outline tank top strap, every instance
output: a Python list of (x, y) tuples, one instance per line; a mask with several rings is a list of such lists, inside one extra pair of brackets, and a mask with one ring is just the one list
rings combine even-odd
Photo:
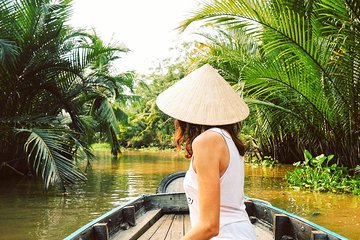
[(215, 127), (207, 130), (208, 131), (213, 131), (219, 133), (223, 138), (224, 139), (228, 149), (229, 155), (229, 161), (228, 166), (227, 166), (225, 171), (222, 175), (220, 179), (222, 181), (227, 175), (236, 174), (234, 175), (238, 174), (236, 172), (239, 168), (239, 166), (233, 166), (234, 164), (234, 159), (235, 161), (235, 165), (239, 165), (241, 161), (237, 161), (237, 158), (240, 157), (240, 156), (237, 149), (235, 144), (231, 137), (231, 136), (226, 130), (219, 128)]
[(228, 140), (232, 140), (232, 139), (229, 133), (225, 130), (217, 127), (212, 127), (214, 128), (210, 128), (206, 131), (213, 131), (218, 133), (223, 136), (226, 141), (227, 145), (228, 144)]

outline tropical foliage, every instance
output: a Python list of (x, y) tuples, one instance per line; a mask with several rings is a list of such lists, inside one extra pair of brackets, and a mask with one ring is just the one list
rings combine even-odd
[(360, 33), (360, 6), (357, 0), (314, 0), (310, 1), (284, 0), (269, 1), (261, 0), (225, 0), (206, 3), (189, 18), (183, 22), (182, 29), (194, 22), (201, 22), (206, 32), (198, 31), (207, 38), (202, 42), (197, 62), (209, 62), (221, 69), (231, 83), (244, 85), (243, 93), (251, 109), (252, 117), (246, 124), (254, 123), (256, 144), (262, 156), (270, 156), (283, 162), (293, 162), (300, 160), (304, 149), (308, 149), (314, 153), (335, 154), (336, 162), (353, 168), (360, 163), (360, 82), (359, 78), (360, 62), (360, 49), (359, 45)]
[(350, 170), (346, 167), (339, 167), (336, 163), (330, 164), (330, 161), (333, 159), (334, 155), (324, 156), (326, 155), (322, 154), (314, 158), (309, 151), (305, 150), (304, 153), (304, 162), (298, 162), (294, 164), (296, 167), (293, 171), (289, 172), (285, 177), (290, 186), (295, 187), (300, 187), (310, 189), (317, 191), (349, 192), (356, 195), (360, 195), (360, 174), (350, 175)]
[(247, 161), (253, 166), (269, 167), (273, 167), (279, 164), (277, 160), (272, 158), (273, 157), (266, 156), (263, 158), (249, 158)]
[(2, 176), (12, 173), (23, 175), (35, 175), (43, 177), (45, 190), (51, 185), (57, 185), (64, 189), (70, 184), (78, 180), (82, 180), (86, 177), (76, 169), (75, 162), (80, 151), (84, 152), (89, 161), (92, 156), (88, 146), (92, 141), (91, 136), (100, 131), (105, 132), (112, 145), (114, 155), (119, 149), (117, 138), (119, 132), (114, 104), (116, 99), (124, 93), (124, 88), (131, 87), (132, 83), (132, 74), (111, 75), (111, 62), (120, 57), (119, 53), (126, 52), (126, 48), (106, 45), (94, 34), (90, 34), (83, 31), (75, 31), (66, 25), (71, 12), (71, 0), (52, 1), (48, 0), (24, 0), (20, 1), (1, 0), (0, 5), (0, 106), (1, 110), (0, 115), (0, 171)]
[[(186, 63), (186, 58), (182, 56), (178, 56), (175, 58), (168, 58), (159, 63), (159, 65), (152, 69), (150, 74), (139, 76), (135, 85), (136, 85), (134, 92), (137, 97), (127, 109), (126, 112), (129, 117), (127, 125), (122, 124), (123, 129), (123, 133), (121, 136), (121, 141), (124, 146), (132, 148), (157, 147), (162, 149), (173, 147), (172, 137), (174, 129), (173, 119), (168, 116), (159, 110), (155, 102), (158, 95), (171, 85), (180, 79), (185, 76), (188, 63)], [(184, 50), (189, 46), (184, 44)]]

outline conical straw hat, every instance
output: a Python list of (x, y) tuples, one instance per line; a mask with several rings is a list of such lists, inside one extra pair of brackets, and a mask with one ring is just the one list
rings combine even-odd
[(215, 126), (236, 123), (246, 118), (249, 114), (249, 110), (247, 105), (218, 72), (210, 64), (205, 64), (177, 82), (159, 95), (155, 101), (160, 110), (172, 117), (179, 120), (194, 124)]

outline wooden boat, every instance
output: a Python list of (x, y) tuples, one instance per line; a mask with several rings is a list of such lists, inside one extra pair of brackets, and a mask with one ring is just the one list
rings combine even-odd
[[(167, 176), (161, 181), (156, 194), (150, 195), (143, 195), (120, 206), (115, 208), (82, 227), (64, 239), (67, 240), (84, 240), (93, 239), (102, 240), (117, 239), (126, 240), (130, 239), (153, 240), (173, 240), (180, 239), (190, 228), (190, 224), (188, 212), (188, 207), (185, 195), (182, 188), (182, 182), (185, 172), (177, 172)], [(346, 238), (327, 229), (295, 215), (273, 206), (269, 203), (261, 200), (247, 198), (245, 201), (246, 209), (250, 219), (256, 230), (257, 239), (262, 240), (274, 239), (279, 240), (345, 240)]]

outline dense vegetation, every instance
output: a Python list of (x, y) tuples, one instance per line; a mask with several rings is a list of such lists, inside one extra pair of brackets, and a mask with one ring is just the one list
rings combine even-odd
[(173, 49), (177, 54), (173, 54), (175, 57), (165, 59), (161, 61), (152, 69), (150, 74), (146, 75), (138, 76), (135, 82), (134, 95), (136, 96), (131, 103), (123, 106), (123, 108), (128, 116), (128, 122), (121, 124), (122, 133), (120, 137), (121, 142), (124, 147), (137, 148), (145, 148), (154, 147), (162, 149), (174, 147), (172, 137), (174, 130), (174, 126), (173, 119), (162, 112), (157, 108), (155, 101), (157, 96), (171, 85), (185, 76), (189, 72), (188, 68), (190, 64), (190, 58), (191, 44), (184, 43), (181, 47)]
[[(157, 107), (155, 102), (157, 95), (168, 87), (177, 80), (184, 76), (182, 69), (177, 74), (173, 73), (175, 69), (167, 69), (165, 74), (162, 74), (160, 68), (149, 76), (150, 78), (144, 76), (144, 78), (137, 81), (137, 85), (135, 93), (138, 98), (137, 101), (133, 101), (126, 112), (129, 118), (127, 123), (122, 125), (123, 133), (120, 138), (121, 141), (124, 147), (137, 148), (144, 148), (152, 147), (167, 148), (171, 147), (172, 142), (171, 140), (171, 136), (174, 130), (172, 119), (160, 111)], [(151, 81), (151, 83), (146, 83), (146, 81)]]
[(95, 140), (96, 133), (103, 132), (102, 137), (111, 143), (113, 154), (116, 155), (120, 150), (117, 138), (119, 131), (117, 115), (124, 114), (118, 109), (117, 99), (121, 99), (125, 89), (132, 86), (133, 75), (129, 73), (117, 75), (111, 75), (111, 62), (120, 57), (119, 53), (127, 52), (125, 48), (121, 47), (106, 45), (93, 33), (75, 30), (66, 25), (71, 11), (71, 1), (67, 0), (54, 1), (46, 0), (29, 0), (19, 1), (1, 0), (0, 5), (0, 109), (0, 173), (2, 177), (12, 174), (41, 176), (44, 181), (45, 190), (51, 185), (57, 185), (64, 189), (67, 185), (86, 178), (76, 169), (75, 164), (76, 157), (83, 152), (89, 161), (92, 156), (88, 146)]
[[(105, 44), (95, 33), (75, 30), (67, 25), (71, 10), (71, 0), (24, 0), (20, 1), (0, 0), (0, 106), (2, 110), (0, 114), (0, 174), (35, 175), (43, 177), (45, 189), (55, 184), (63, 188), (76, 181), (86, 178), (76, 167), (76, 160), (85, 158), (89, 161), (93, 157), (89, 147), (94, 142), (109, 142), (114, 157), (120, 152), (120, 146), (137, 148), (150, 147), (168, 148), (172, 146), (173, 121), (156, 107), (155, 100), (159, 93), (197, 67), (205, 63), (213, 65), (245, 100), (250, 105), (251, 116), (243, 122), (242, 138), (248, 143), (250, 155), (266, 161), (252, 160), (257, 164), (271, 166), (279, 161), (283, 163), (305, 162), (286, 178), (293, 185), (307, 187), (315, 172), (322, 171), (325, 182), (330, 174), (341, 177), (323, 186), (321, 179), (313, 187), (319, 190), (334, 190), (333, 182), (346, 181), (337, 190), (358, 192), (358, 181), (347, 177), (360, 162), (360, 75), (360, 6), (356, 0), (314, 0), (308, 1), (286, 0), (267, 1), (261, 0), (233, 0), (211, 1), (193, 13), (192, 17), (184, 21), (181, 27), (185, 29), (194, 22), (201, 23), (198, 31), (203, 40), (190, 44), (186, 44), (177, 49), (178, 57), (164, 60), (146, 76), (137, 76), (133, 73), (113, 74), (112, 63), (128, 50), (120, 46)], [(319, 157), (315, 158), (302, 152), (306, 149)]]
[(329, 0), (297, 1), (226, 0), (207, 3), (190, 18), (183, 22), (183, 28), (196, 21), (203, 24), (202, 35), (208, 39), (203, 42), (197, 62), (209, 62), (222, 71), (230, 82), (244, 87), (242, 92), (251, 109), (252, 117), (248, 122), (255, 130), (254, 135), (260, 154), (264, 156), (268, 155), (283, 162), (294, 162), (302, 159), (304, 148), (316, 154), (334, 154), (337, 163), (351, 167), (360, 164), (360, 82), (359, 78), (360, 62), (360, 49), (359, 45), (360, 33), (360, 6), (356, 0), (343, 0), (335, 1)]
[[(318, 191), (322, 191), (343, 192), (352, 193), (356, 195), (360, 195), (360, 175), (358, 174), (350, 173), (350, 170), (346, 167), (339, 167), (336, 163), (330, 164), (330, 162), (335, 155), (324, 156), (326, 155), (322, 154), (314, 158), (309, 151), (305, 150), (304, 153), (304, 161), (295, 163), (296, 168), (285, 176), (285, 178), (289, 184), (293, 187), (302, 187), (308, 189), (312, 189)], [(359, 171), (358, 167), (355, 171)]]

